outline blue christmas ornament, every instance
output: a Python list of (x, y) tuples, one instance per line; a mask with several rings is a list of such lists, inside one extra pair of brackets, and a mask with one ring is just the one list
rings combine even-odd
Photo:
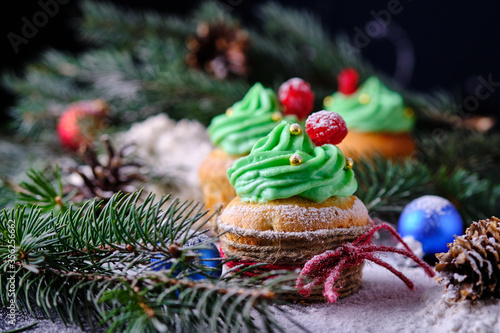
[[(214, 268), (212, 271), (211, 276), (216, 277), (220, 277), (221, 273), (221, 260), (216, 260), (220, 258), (220, 254), (216, 246), (212, 243), (207, 243), (210, 239), (207, 235), (203, 234), (190, 239), (184, 244), (183, 248), (190, 247), (194, 247), (198, 245), (202, 245), (202, 248), (194, 249), (191, 251), (198, 255), (199, 264)], [(157, 258), (152, 258), (151, 263), (161, 262), (161, 263), (152, 266), (152, 269), (156, 271), (167, 270), (172, 267), (172, 262), (162, 262), (165, 259), (162, 255)], [(202, 274), (197, 273), (188, 276), (194, 280), (200, 280), (207, 278)], [(174, 276), (180, 274), (180, 269), (173, 272)]]
[(461, 235), (464, 233), (462, 220), (456, 208), (447, 200), (439, 196), (427, 195), (414, 200), (406, 206), (399, 219), (398, 228), (398, 232), (403, 236), (410, 236), (422, 243), (423, 252), (427, 255), (448, 251), (447, 243), (451, 243), (454, 239), (454, 235)]

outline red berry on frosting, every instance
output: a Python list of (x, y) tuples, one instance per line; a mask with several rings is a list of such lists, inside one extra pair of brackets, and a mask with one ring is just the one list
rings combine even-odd
[(82, 101), (71, 104), (63, 113), (59, 119), (57, 126), (57, 133), (61, 145), (68, 149), (76, 151), (82, 146), (91, 143), (94, 139), (95, 132), (99, 129), (108, 111), (107, 105), (102, 100), (96, 100), (92, 101)]
[(310, 114), (313, 109), (314, 99), (314, 95), (309, 84), (305, 81), (299, 78), (292, 78), (285, 82), (280, 86), (278, 94), (280, 103), (283, 105), (283, 112), (288, 115), (296, 115), (299, 120), (304, 119)]
[(325, 144), (339, 144), (346, 136), (348, 132), (346, 124), (343, 118), (338, 113), (323, 110), (312, 114), (306, 119), (306, 131), (314, 143), (318, 146)]
[(338, 90), (342, 93), (346, 95), (349, 95), (353, 93), (357, 90), (358, 86), (359, 76), (358, 72), (355, 69), (351, 68), (346, 68), (339, 73), (337, 78), (338, 80)]

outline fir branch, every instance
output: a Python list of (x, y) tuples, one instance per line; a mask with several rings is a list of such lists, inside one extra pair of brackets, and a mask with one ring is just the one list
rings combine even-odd
[(409, 159), (402, 161), (391, 161), (380, 157), (376, 157), (372, 160), (362, 160), (354, 165), (355, 172), (358, 183), (358, 189), (356, 194), (365, 204), (369, 211), (376, 214), (393, 213), (400, 213), (409, 202), (413, 199), (428, 192), (431, 188), (431, 179), (429, 171), (424, 165), (420, 165)]
[[(203, 233), (200, 228), (189, 231), (194, 224), (205, 217), (206, 213), (196, 204), (163, 198), (156, 200), (153, 195), (148, 195), (143, 201), (139, 201), (140, 192), (129, 195), (115, 194), (104, 207), (95, 201), (87, 202), (79, 209), (69, 209), (56, 215), (44, 214), (38, 209), (17, 208), (0, 214), (0, 289), (5, 290), (7, 283), (6, 265), (10, 254), (7, 243), (10, 221), (14, 221), (16, 238), (15, 251), (16, 263), (17, 305), (21, 311), (48, 316), (57, 315), (64, 321), (82, 325), (99, 321), (110, 329), (128, 332), (179, 331), (196, 331), (210, 329), (217, 331), (258, 331), (251, 313), (257, 311), (269, 327), (275, 330), (280, 328), (265, 309), (274, 298), (274, 293), (280, 290), (280, 282), (283, 278), (275, 280), (243, 279), (237, 277), (228, 277), (217, 280), (211, 276), (213, 268), (200, 264), (191, 247), (183, 247), (187, 242)], [(151, 260), (160, 256), (173, 264), (169, 270), (158, 272), (151, 271)], [(189, 276), (202, 273), (208, 280), (192, 280)], [(4, 306), (8, 300), (5, 292), (0, 297)]]
[(455, 171), (451, 171), (444, 166), (442, 166), (435, 175), (435, 183), (438, 193), (452, 202), (460, 212), (466, 226), (469, 226), (473, 221), (491, 216), (498, 215), (498, 203), (500, 199), (500, 183), (494, 183), (487, 179), (481, 178), (479, 175), (463, 169), (455, 169)]
[(497, 171), (500, 167), (500, 151), (498, 148), (500, 145), (500, 134), (496, 133), (481, 133), (462, 130), (457, 130), (452, 132), (437, 129), (430, 134), (418, 133), (416, 142), (420, 152), (419, 156), (419, 160), (428, 165), (431, 171), (436, 171), (443, 167), (451, 171), (459, 169), (464, 169), (495, 181), (500, 182), (500, 176)]
[(162, 36), (164, 37), (173, 36), (184, 39), (190, 34), (194, 33), (196, 26), (193, 26), (190, 22), (174, 16), (165, 17), (153, 12), (136, 12), (108, 4), (95, 1), (84, 1), (82, 4), (83, 19), (81, 29), (81, 34), (83, 38), (96, 44), (123, 49), (133, 47), (139, 40), (153, 36)]
[[(370, 212), (375, 216), (396, 224), (399, 214), (409, 202), (423, 195), (438, 195), (451, 201), (461, 214), (465, 226), (482, 217), (498, 215), (497, 203), (500, 199), (500, 183), (490, 178), (481, 177), (479, 173), (461, 168), (460, 163), (452, 165), (453, 158), (449, 161), (452, 166), (443, 165), (437, 169), (431, 169), (431, 165), (419, 159), (408, 159), (404, 161), (391, 161), (378, 157), (371, 161), (362, 160), (354, 165), (358, 187), (356, 194), (365, 204)], [(455, 156), (457, 161), (462, 156)]]
[(33, 169), (29, 169), (26, 174), (30, 181), (23, 181), (18, 185), (25, 191), (17, 193), (17, 200), (30, 206), (35, 206), (46, 212), (51, 210), (60, 211), (66, 211), (71, 194), (65, 193), (63, 191), (63, 183), (61, 173), (58, 165), (49, 177), (44, 174), (44, 172)]
[(0, 210), (11, 207), (12, 206), (14, 201), (15, 201), (15, 191), (2, 180), (0, 178)]
[[(185, 58), (187, 54), (186, 38), (194, 33), (199, 22), (223, 22), (229, 26), (239, 27), (239, 23), (217, 2), (205, 3), (190, 16), (182, 18), (154, 13), (138, 13), (121, 9), (112, 5), (93, 2), (83, 2), (83, 13), (82, 34), (100, 45), (99, 49), (74, 57), (52, 51), (46, 54), (41, 61), (29, 66), (25, 79), (5, 75), (5, 85), (20, 96), (19, 104), (11, 111), (22, 134), (31, 135), (54, 128), (55, 120), (68, 103), (81, 99), (101, 98), (112, 106), (114, 124), (119, 126), (143, 119), (151, 115), (165, 112), (175, 119), (186, 118), (197, 119), (207, 125), (213, 116), (220, 113), (241, 97), (249, 87), (249, 82), (242, 80), (225, 81), (217, 80), (197, 70), (191, 70), (186, 67)], [(373, 75), (381, 77), (386, 84), (404, 95), (407, 102), (420, 114), (435, 121), (456, 122), (456, 106), (449, 94), (428, 95), (411, 93), (374, 69), (355, 52), (349, 52), (350, 42), (341, 36), (335, 39), (330, 38), (317, 17), (311, 14), (289, 9), (273, 3), (261, 6), (260, 15), (263, 21), (264, 31), (250, 31), (251, 47), (249, 58), (252, 68), (250, 82), (258, 81), (275, 86), (292, 76), (300, 76), (311, 83), (316, 93), (316, 109), (322, 108), (322, 98), (336, 91), (336, 74), (347, 66), (356, 67), (363, 78)]]

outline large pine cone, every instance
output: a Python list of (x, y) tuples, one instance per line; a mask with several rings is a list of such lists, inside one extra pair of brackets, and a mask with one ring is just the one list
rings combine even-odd
[(440, 284), (444, 284), (446, 287), (445, 297), (450, 301), (461, 301), (467, 299), (471, 300), (486, 299), (491, 297), (500, 298), (500, 287), (498, 280), (500, 277), (500, 262), (499, 258), (500, 248), (500, 219), (493, 217), (492, 218), (475, 222), (466, 230), (465, 235), (456, 238), (452, 244), (448, 244), (449, 250), (447, 253), (436, 254), (439, 261), (435, 268), (439, 275), (438, 280)]

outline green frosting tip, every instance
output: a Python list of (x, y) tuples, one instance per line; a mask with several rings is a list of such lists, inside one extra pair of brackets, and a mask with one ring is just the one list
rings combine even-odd
[(326, 110), (336, 112), (340, 114), (347, 124), (348, 128), (363, 132), (408, 132), (412, 130), (415, 122), (415, 118), (412, 110), (405, 107), (403, 99), (400, 94), (389, 89), (375, 76), (371, 76), (352, 94), (346, 95), (338, 91), (331, 96), (327, 96), (324, 100), (324, 106)]
[(284, 119), (292, 121), (296, 120), (295, 116), (285, 116), (281, 113), (277, 96), (271, 89), (265, 88), (261, 83), (255, 83), (246, 94), (241, 101), (237, 102), (227, 109), (225, 113), (214, 117), (210, 125), (207, 130), (212, 143), (221, 148), (227, 153), (235, 156), (248, 154), (256, 141), (269, 133), (278, 123)]
[(299, 196), (317, 202), (323, 201), (333, 196), (344, 197), (349, 197), (356, 191), (357, 185), (352, 168), (352, 161), (346, 158), (338, 147), (328, 144), (317, 147), (299, 124), (283, 121), (266, 136), (255, 143), (249, 155), (238, 159), (227, 172), (231, 184), (242, 201), (262, 203), (277, 199), (289, 198), (295, 196)]

